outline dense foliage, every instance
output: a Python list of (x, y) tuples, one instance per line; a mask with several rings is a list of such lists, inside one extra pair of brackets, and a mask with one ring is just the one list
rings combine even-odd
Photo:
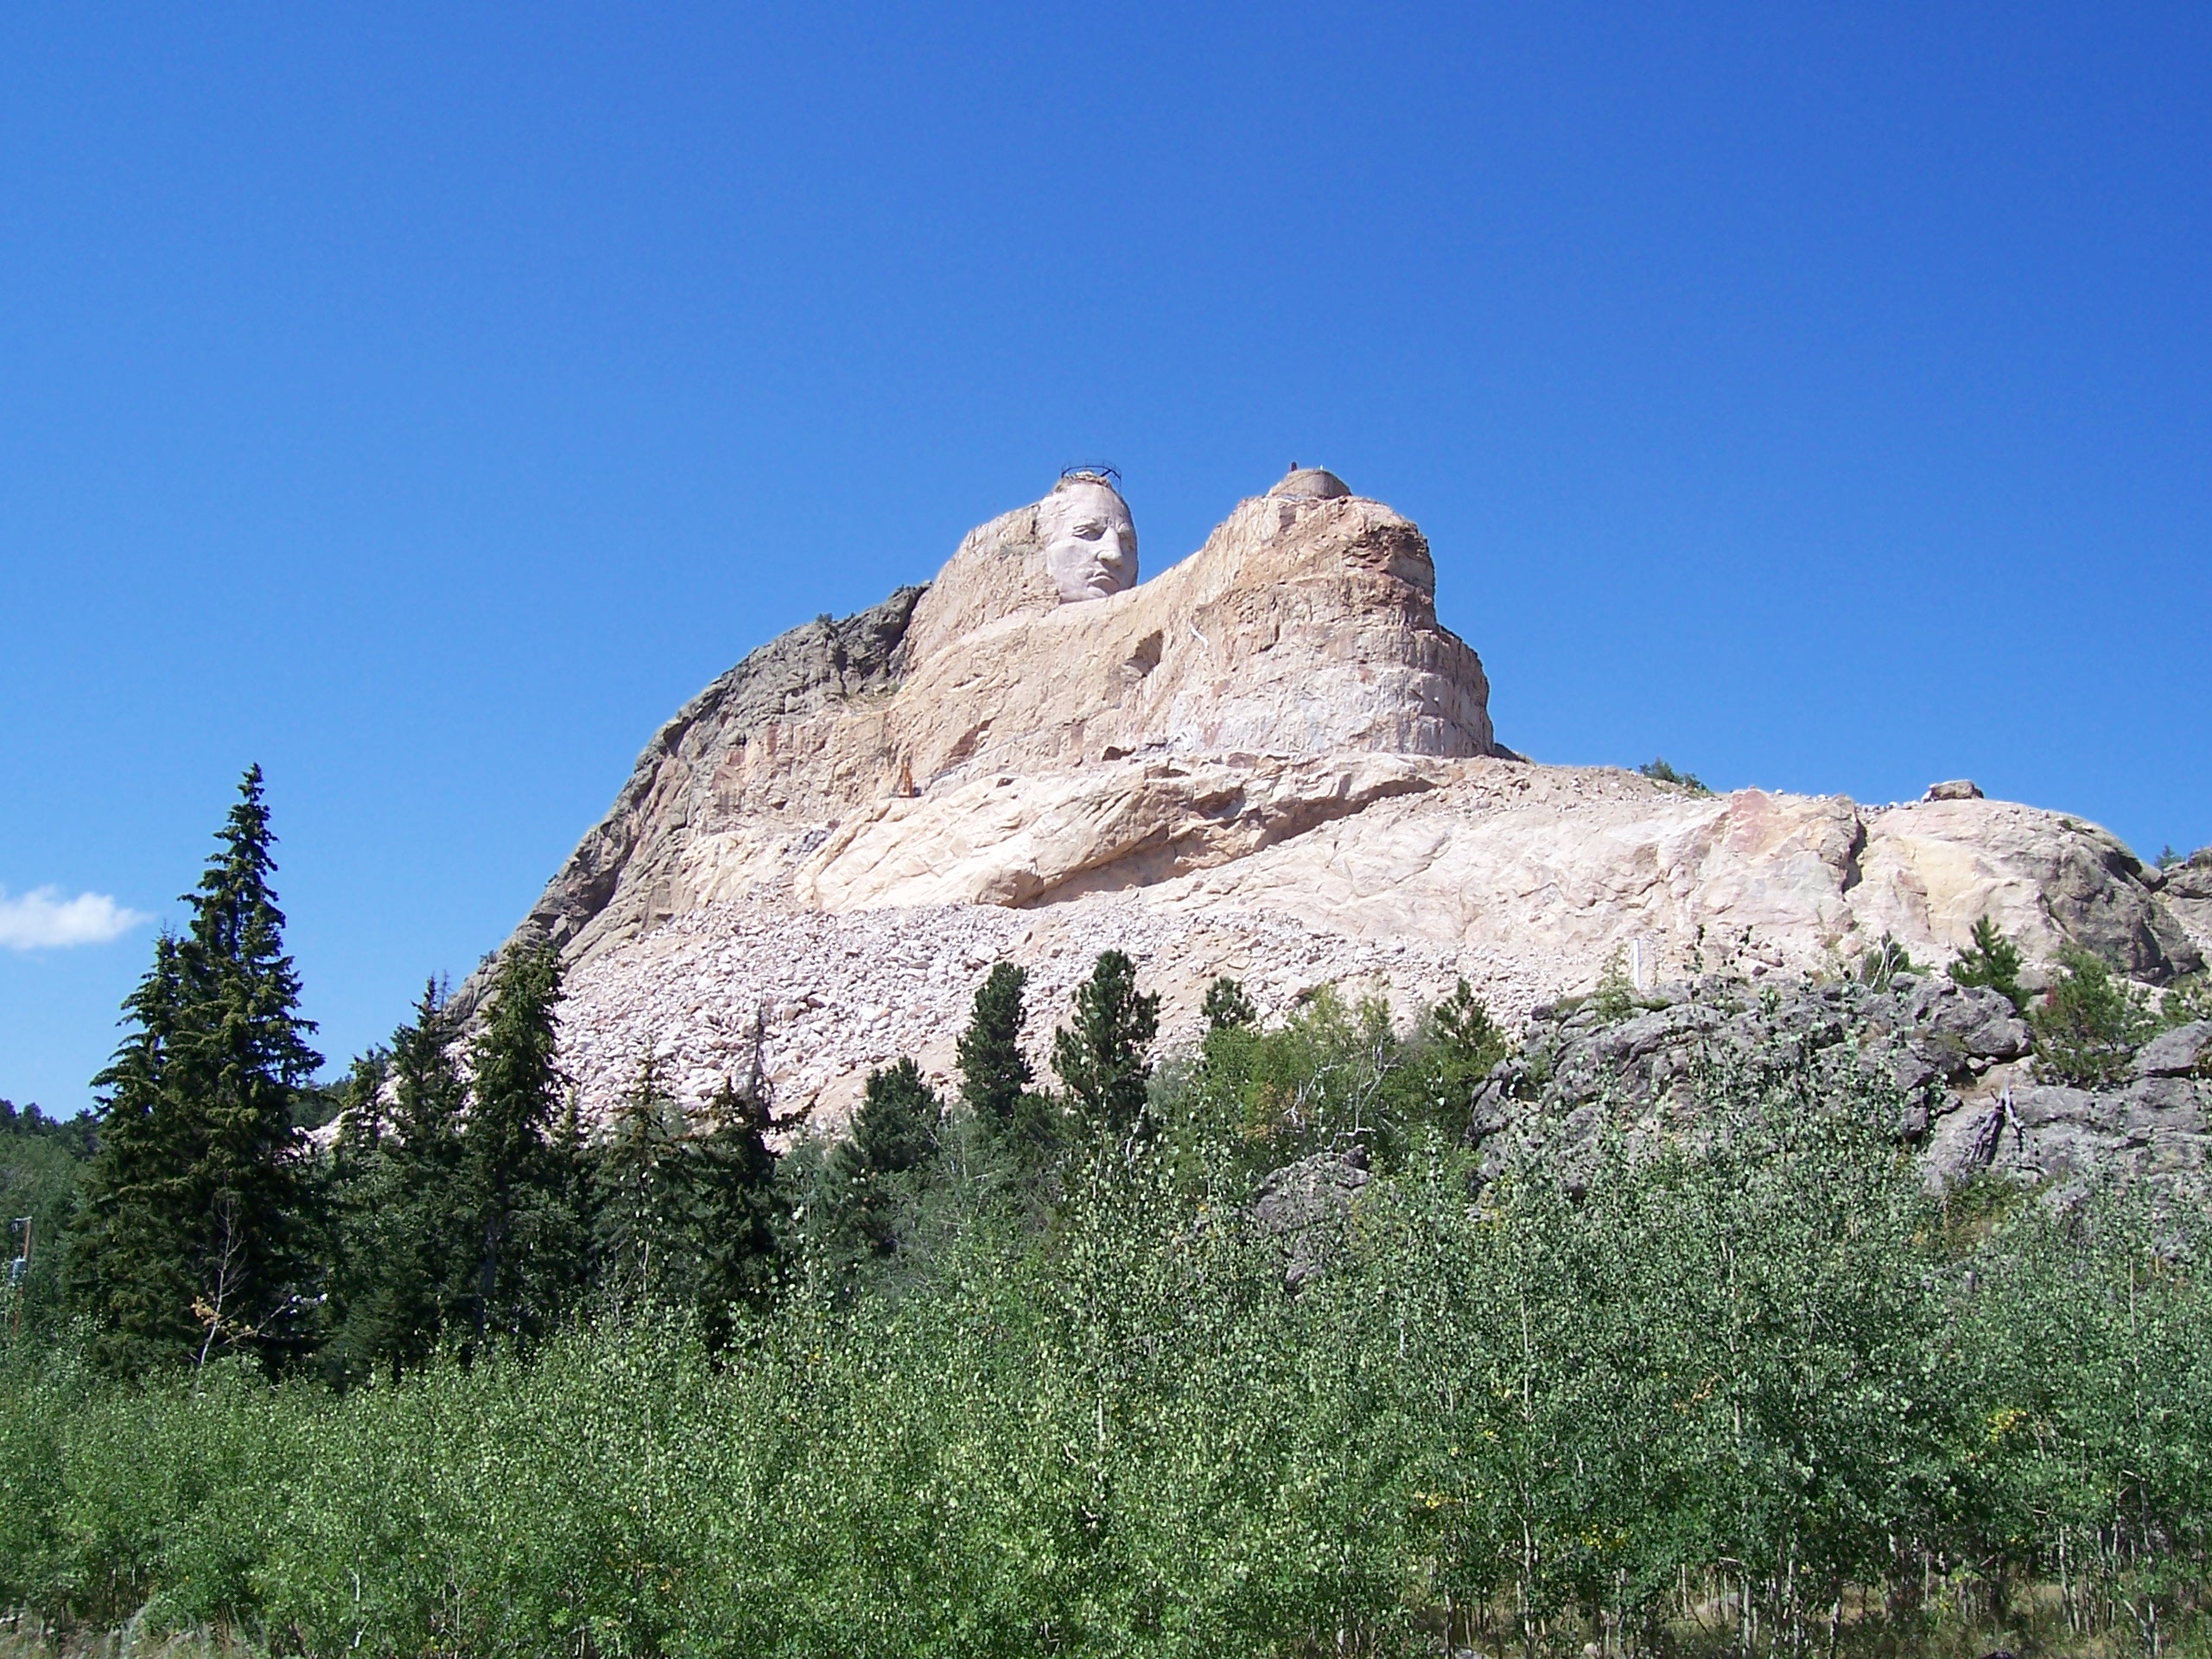
[[(794, 1291), (715, 1353), (683, 1316), (641, 1306), (571, 1326), (528, 1361), (487, 1358), (334, 1393), (307, 1381), (271, 1388), (232, 1365), (135, 1389), (102, 1380), (69, 1350), (15, 1368), (0, 1395), (0, 1597), (96, 1619), (241, 1620), (273, 1646), (312, 1651), (885, 1654), (1192, 1653), (1433, 1650), (1440, 1639), (1572, 1652), (1587, 1638), (1635, 1650), (1714, 1635), (1765, 1652), (1960, 1614), (2001, 1633), (2027, 1584), (2060, 1586), (2053, 1618), (2159, 1646), (2188, 1631), (2212, 1515), (2212, 1295), (2170, 1226), (2116, 1203), (2062, 1220), (2034, 1203), (1931, 1198), (1887, 1133), (1896, 1104), (1800, 1071), (1707, 1077), (1710, 1139), (1641, 1159), (1617, 1142), (1569, 1188), (1559, 1171), (1524, 1163), (1471, 1197), (1466, 1159), (1427, 1129), (1329, 1228), (1332, 1267), (1295, 1294), (1284, 1288), (1282, 1243), (1255, 1218), (1247, 1144), (1196, 1128), (1215, 1072), (1271, 1077), (1276, 1062), (1204, 1053), (1152, 1094), (1163, 1135), (1106, 1160), (1071, 1160), (1048, 1228), (988, 1205), (938, 1243), (895, 1293), (838, 1299)], [(1354, 1065), (1307, 1031), (1283, 1046)]]
[(95, 1084), (107, 1090), (69, 1265), (75, 1300), (94, 1314), (103, 1357), (118, 1370), (244, 1350), (274, 1369), (298, 1357), (310, 1343), (309, 1178), (293, 1108), (322, 1058), (306, 1042), (314, 1027), (298, 1015), (299, 982), (282, 941), (283, 918), (269, 885), (273, 841), (258, 766), (249, 771), (198, 887), (184, 897), (194, 911), (188, 932), (159, 939), (153, 964), (126, 1005), (128, 1036)]
[[(1048, 1046), (1058, 1089), (1040, 1088), (1026, 1056), (1023, 974), (1001, 964), (979, 987), (949, 1099), (907, 1058), (873, 1074), (848, 1137), (777, 1154), (759, 1065), (688, 1109), (669, 1094), (650, 1048), (613, 1121), (588, 1139), (557, 1063), (558, 956), (525, 944), (498, 963), (472, 1024), (432, 984), (390, 1043), (356, 1061), (327, 1154), (302, 1140), (306, 1053), (271, 896), (257, 774), (212, 866), (191, 938), (164, 940), (134, 1002), (98, 1134), (0, 1109), (0, 1183), (42, 1230), (74, 1211), (75, 1301), (41, 1254), (0, 1359), (0, 1605), (99, 1626), (225, 1626), (274, 1651), (442, 1654), (1240, 1654), (1870, 1650), (2035, 1640), (2089, 1653), (2202, 1648), (2212, 1500), (2212, 1319), (2201, 1215), (2111, 1192), (2068, 1213), (1994, 1182), (1933, 1192), (1897, 1134), (1905, 1103), (1866, 1068), (1796, 1047), (1704, 1061), (1673, 1135), (1471, 1149), (1470, 1103), (1510, 1042), (1467, 985), (1409, 1019), (1324, 989), (1271, 1025), (1231, 980), (1209, 988), (1201, 1041), (1157, 1054), (1158, 1004), (1126, 956), (1102, 954)], [(2030, 1007), (2044, 1065), (2107, 1077), (2152, 1023), (2126, 986), (2072, 958)], [(2015, 991), (2018, 953), (1984, 928), (1953, 976)], [(185, 1180), (252, 1221), (251, 1272), (216, 1251), (224, 1211), (182, 1208)]]

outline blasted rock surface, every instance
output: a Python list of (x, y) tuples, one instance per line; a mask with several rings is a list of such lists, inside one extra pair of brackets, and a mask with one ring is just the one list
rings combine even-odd
[(1128, 950), (1163, 1001), (1165, 1040), (1192, 1033), (1205, 984), (1217, 973), (1243, 978), (1264, 1015), (1325, 982), (1427, 1000), (1464, 976), (1509, 1020), (1632, 960), (1644, 984), (1724, 969), (1740, 975), (1835, 973), (1891, 934), (1923, 960), (1945, 960), (1986, 913), (2039, 958), (2082, 943), (2154, 982), (2198, 965), (2212, 918), (2212, 874), (2148, 872), (2109, 834), (2056, 814), (1967, 795), (1871, 810), (1839, 796), (1707, 795), (1619, 771), (1535, 766), (1497, 743), (1481, 661), (1436, 618), (1428, 543), (1405, 518), (1313, 467), (1239, 505), (1194, 555), (1137, 586), (1070, 604), (1047, 565), (1038, 505), (1019, 508), (972, 531), (935, 579), (856, 617), (793, 629), (714, 683), (653, 738), (605, 820), (588, 834), (519, 929), (557, 940), (571, 969), (563, 1045), (588, 1112), (610, 1108), (651, 1047), (687, 1099), (743, 1064), (756, 1010), (781, 1115), (839, 1119), (869, 1069), (908, 1052), (942, 1077), (976, 982), (1001, 957), (1033, 969), (1033, 1029), (1039, 1061), (1072, 985), (1105, 945)]

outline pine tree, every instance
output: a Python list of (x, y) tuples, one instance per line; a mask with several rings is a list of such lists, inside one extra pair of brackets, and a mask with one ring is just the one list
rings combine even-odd
[(311, 1339), (310, 1170), (293, 1112), (322, 1058), (306, 1041), (315, 1027), (298, 1014), (300, 982), (282, 939), (284, 919), (269, 885), (273, 841), (258, 766), (249, 769), (198, 887), (184, 898), (194, 912), (187, 934), (158, 941), (155, 965), (125, 1005), (126, 1024), (135, 1027), (94, 1084), (103, 1090), (101, 1147), (90, 1173), (73, 1257), (72, 1284), (99, 1332), (98, 1350), (107, 1363), (126, 1370), (245, 1351), (274, 1371), (302, 1356)]
[(1115, 1141), (1127, 1141), (1144, 1127), (1151, 1067), (1146, 1056), (1157, 1033), (1160, 996), (1137, 991), (1135, 964), (1122, 951), (1109, 950), (1097, 957), (1092, 976), (1074, 993), (1075, 1027), (1055, 1033), (1053, 1068), (1072, 1098), (1077, 1112), (1096, 1135)]
[(1255, 1025), (1259, 1014), (1239, 982), (1223, 976), (1211, 982), (1203, 1000), (1202, 1013), (1208, 1024), (1209, 1032), (1245, 1028)]
[(472, 1215), (474, 1285), (469, 1299), (474, 1349), (497, 1339), (524, 1345), (550, 1330), (570, 1305), (585, 1276), (587, 1244), (572, 1104), (564, 1110), (566, 1080), (557, 1064), (555, 1016), (562, 995), (562, 967), (556, 946), (538, 941), (515, 945), (499, 964), (486, 1017), (471, 1046), (471, 1103), (462, 1127), (461, 1144)]
[(333, 1157), (334, 1266), (332, 1278), (333, 1335), (324, 1358), (326, 1373), (342, 1384), (385, 1368), (396, 1380), (428, 1364), (449, 1332), (469, 1315), (473, 1265), (461, 1131), (466, 1095), (455, 1057), (460, 1034), (438, 980), (429, 981), (411, 1020), (398, 1028), (390, 1046), (357, 1063)]
[(1964, 987), (1984, 987), (2001, 993), (2012, 1003), (2017, 1012), (2025, 1010), (2031, 999), (2018, 980), (2024, 959), (2018, 947), (1999, 931), (1993, 918), (1984, 915), (1974, 925), (1971, 946), (1959, 953), (1948, 972), (1954, 983)]
[(688, 1169), (689, 1222), (696, 1278), (694, 1290), (703, 1338), (713, 1351), (728, 1345), (737, 1308), (765, 1306), (776, 1293), (780, 1208), (776, 1190), (777, 1157), (765, 1138), (772, 1125), (769, 1103), (757, 1079), (743, 1090), (728, 1078), (704, 1109), (705, 1131), (695, 1134), (683, 1148)]
[(865, 1255), (887, 1256), (896, 1252), (910, 1226), (923, 1188), (936, 1162), (943, 1104), (911, 1058), (906, 1057), (870, 1074), (848, 1140), (836, 1147), (823, 1174), (829, 1239), (833, 1257), (842, 1263)]
[(2060, 951), (2061, 975), (2028, 1015), (2035, 1033), (2037, 1070), (2049, 1079), (2083, 1089), (2110, 1088), (2124, 1080), (2135, 1052), (2156, 1030), (2158, 1022), (2144, 995), (2124, 980), (2115, 978), (2107, 964), (2093, 952), (2069, 944)]
[(957, 1045), (962, 1101), (971, 1115), (988, 1154), (995, 1154), (1017, 1171), (1032, 1170), (1046, 1160), (1058, 1139), (1058, 1113), (1056, 1103), (1032, 1088), (1033, 1072), (1020, 1048), (1027, 972), (1010, 963), (995, 963), (975, 997), (971, 1021)]
[(1422, 1115), (1441, 1132), (1447, 1142), (1458, 1142), (1466, 1133), (1475, 1094), (1491, 1068), (1508, 1053), (1510, 1045), (1507, 1035), (1463, 976), (1452, 994), (1429, 1009), (1421, 1025), (1420, 1050), (1424, 1099)]
[(975, 996), (970, 1023), (956, 1046), (963, 1101), (980, 1121), (1001, 1135), (1013, 1126), (1019, 1101), (1032, 1082), (1032, 1071), (1019, 1046), (1024, 1015), (1022, 999), (1027, 976), (1025, 970), (1009, 962), (995, 963)]
[(865, 1084), (863, 1103), (854, 1121), (852, 1137), (841, 1150), (852, 1166), (874, 1173), (902, 1173), (919, 1168), (934, 1155), (942, 1103), (910, 1057), (901, 1057), (893, 1065), (873, 1071)]

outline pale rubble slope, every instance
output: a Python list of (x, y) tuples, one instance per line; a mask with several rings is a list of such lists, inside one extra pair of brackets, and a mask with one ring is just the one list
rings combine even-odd
[(747, 658), (658, 734), (607, 819), (589, 834), (524, 925), (559, 939), (572, 967), (563, 1052), (593, 1110), (611, 1103), (652, 1044), (687, 1096), (743, 1066), (757, 1008), (781, 1114), (847, 1109), (868, 1070), (906, 1052), (942, 1077), (981, 975), (1001, 957), (1030, 967), (1039, 1046), (1099, 949), (1126, 949), (1164, 995), (1169, 1038), (1191, 1031), (1208, 980), (1233, 974), (1271, 1011), (1320, 982), (1357, 982), (1405, 1001), (1434, 996), (1461, 976), (1507, 1014), (1590, 983), (1631, 951), (1648, 981), (1707, 968), (1811, 972), (1846, 966), (1886, 933), (1922, 957), (1944, 958), (1985, 913), (2043, 958), (2077, 940), (2155, 981), (2199, 961), (2208, 907), (2165, 901), (2159, 881), (2106, 832), (2034, 808), (1970, 798), (1867, 809), (1839, 797), (1705, 796), (1617, 771), (1534, 766), (1496, 745), (1476, 653), (1436, 621), (1427, 544), (1403, 517), (1336, 486), (1245, 500), (1189, 560), (1111, 599), (1059, 606), (1042, 573), (1033, 506), (971, 531), (936, 582), (846, 621), (795, 630)]

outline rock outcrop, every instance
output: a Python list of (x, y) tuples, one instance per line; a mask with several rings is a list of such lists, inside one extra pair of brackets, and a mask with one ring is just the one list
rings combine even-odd
[(1915, 1147), (1932, 1183), (1952, 1184), (1988, 1172), (2041, 1189), (2056, 1203), (2073, 1200), (2094, 1179), (2115, 1176), (2203, 1198), (2212, 1188), (2212, 1023), (2168, 1030), (2143, 1047), (2125, 1084), (2095, 1092), (2041, 1081), (2031, 1059), (2031, 1030), (1999, 993), (1954, 986), (1946, 977), (1904, 976), (1879, 988), (1847, 981), (1759, 990), (1715, 976), (1658, 991), (1620, 1007), (1593, 997), (1539, 1009), (1526, 1026), (1522, 1047), (1494, 1070), (1476, 1098), (1471, 1135), (1493, 1174), (1526, 1142), (1541, 1142), (1574, 1164), (1609, 1130), (1626, 1136), (1631, 1147), (1700, 1132), (1699, 1090), (1707, 1078), (1806, 1065), (1815, 1073), (1859, 1071), (1898, 1102), (1900, 1140)]
[(1846, 968), (1887, 934), (1923, 957), (1942, 959), (1986, 913), (2038, 957), (2078, 942), (2153, 982), (2196, 967), (2212, 937), (2212, 875), (2152, 872), (2094, 825), (1964, 791), (1887, 808), (1747, 790), (1720, 797), (1618, 771), (1532, 765), (1497, 743), (1477, 653), (1437, 621), (1428, 545), (1410, 521), (1315, 468), (1239, 505), (1196, 554), (1144, 583), (1085, 603), (1062, 603), (1044, 564), (1034, 505), (971, 531), (936, 579), (854, 618), (799, 627), (752, 654), (656, 734), (607, 818), (587, 836), (523, 925), (558, 941), (572, 969), (563, 1042), (589, 1109), (611, 1104), (651, 1045), (681, 1092), (702, 1096), (743, 1058), (756, 1010), (783, 1115), (844, 1109), (869, 1068), (907, 1052), (942, 1075), (977, 979), (1000, 957), (1028, 965), (1041, 1037), (1099, 948), (1128, 949), (1165, 1000), (1166, 1036), (1189, 1032), (1208, 980), (1234, 974), (1268, 1013), (1320, 982), (1351, 980), (1405, 997), (1433, 997), (1463, 976), (1509, 1018), (1630, 963), (1648, 983), (1726, 967), (1749, 975)]

